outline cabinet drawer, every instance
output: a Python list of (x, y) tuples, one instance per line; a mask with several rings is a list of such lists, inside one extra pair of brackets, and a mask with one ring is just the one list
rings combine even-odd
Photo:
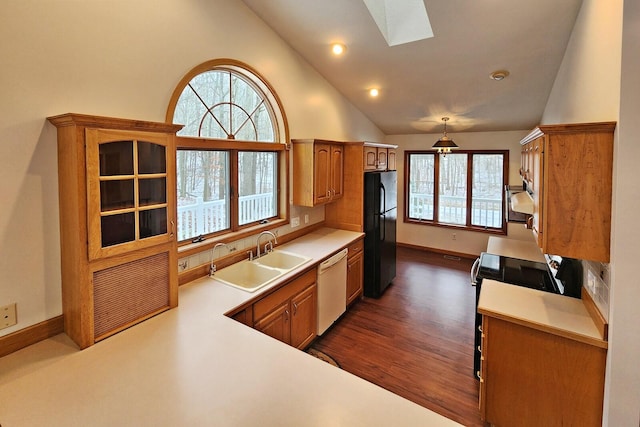
[(348, 247), (348, 258), (350, 258), (362, 252), (363, 250), (364, 244), (362, 239), (352, 244)]
[(289, 299), (296, 294), (300, 292), (316, 281), (316, 270), (312, 269), (298, 278), (293, 280), (271, 294), (254, 303), (253, 312), (254, 322), (258, 321), (263, 317), (274, 309), (283, 302)]

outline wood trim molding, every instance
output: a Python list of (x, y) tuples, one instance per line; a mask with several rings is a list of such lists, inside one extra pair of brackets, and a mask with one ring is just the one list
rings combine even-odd
[(436, 253), (441, 254), (445, 256), (457, 257), (462, 258), (471, 259), (475, 260), (479, 256), (476, 254), (470, 254), (450, 251), (441, 249), (433, 248), (422, 246), (409, 244), (405, 243), (397, 242), (397, 246), (400, 246), (423, 251)]
[(55, 317), (25, 328), (2, 337), (0, 337), (0, 357), (2, 357), (43, 340), (64, 332), (64, 325), (63, 314)]
[(587, 289), (583, 286), (581, 290), (581, 298), (586, 309), (591, 317), (604, 340), (608, 342), (608, 324), (606, 320), (601, 313)]

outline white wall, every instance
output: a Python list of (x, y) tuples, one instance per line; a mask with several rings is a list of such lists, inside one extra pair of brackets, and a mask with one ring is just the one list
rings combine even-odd
[(178, 82), (191, 68), (210, 59), (231, 58), (245, 62), (259, 71), (271, 84), (282, 100), (288, 118), (291, 138), (320, 138), (344, 140), (382, 140), (383, 134), (295, 53), (241, 2), (236, 0), (112, 0), (106, 1), (50, 0), (3, 1), (0, 17), (0, 94), (0, 194), (3, 208), (0, 212), (0, 305), (17, 301), (19, 324), (0, 331), (1, 336), (61, 314), (59, 227), (57, 188), (56, 131), (46, 120), (47, 116), (70, 112), (163, 122), (170, 96)]
[[(478, 254), (486, 249), (489, 234), (477, 232), (455, 230), (450, 228), (404, 223), (402, 220), (405, 207), (403, 197), (399, 197), (398, 205), (397, 241), (402, 243), (466, 254)], [(522, 185), (519, 173), (521, 150), (520, 141), (530, 130), (524, 131), (460, 133), (448, 133), (461, 149), (509, 149), (509, 184)], [(408, 150), (430, 150), (432, 146), (443, 134), (414, 134), (412, 135), (390, 135), (385, 138), (385, 143), (398, 145), (398, 195), (404, 194), (404, 152)], [(531, 231), (525, 229), (524, 225), (511, 223), (508, 229), (509, 237), (520, 239), (532, 239)], [(456, 240), (451, 239), (454, 232), (456, 233)], [(451, 123), (451, 127), (455, 130), (455, 123)]]
[(612, 0), (585, 0), (577, 20), (560, 70), (543, 116), (544, 123), (586, 122), (614, 120), (618, 122), (614, 146), (614, 182), (612, 238), (610, 272), (609, 346), (605, 389), (604, 426), (640, 426), (640, 323), (637, 307), (640, 296), (636, 266), (640, 239), (636, 216), (640, 208), (640, 187), (637, 183), (637, 161), (640, 157), (640, 147), (637, 143), (640, 127), (638, 120), (640, 112), (640, 59), (638, 55), (640, 48), (640, 6), (637, 1)]

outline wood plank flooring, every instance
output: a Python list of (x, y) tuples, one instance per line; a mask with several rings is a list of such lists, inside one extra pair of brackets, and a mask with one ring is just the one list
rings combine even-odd
[(475, 305), (475, 289), (469, 284), (469, 272), (473, 261), (468, 259), (454, 260), (446, 259), (443, 255), (398, 246), (397, 263), (397, 277), (380, 299), (365, 298), (358, 302), (323, 336), (314, 343), (313, 347), (326, 353), (335, 359), (343, 369), (466, 426), (484, 426), (479, 417), (478, 402), (478, 383), (473, 376), (473, 336)]

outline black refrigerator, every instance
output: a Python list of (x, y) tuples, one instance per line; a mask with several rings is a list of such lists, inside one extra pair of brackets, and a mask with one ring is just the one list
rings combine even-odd
[(368, 172), (364, 174), (364, 230), (365, 234), (364, 245), (364, 296), (376, 298), (380, 297), (396, 275), (396, 230), (397, 208), (397, 171), (387, 171), (385, 172)]

